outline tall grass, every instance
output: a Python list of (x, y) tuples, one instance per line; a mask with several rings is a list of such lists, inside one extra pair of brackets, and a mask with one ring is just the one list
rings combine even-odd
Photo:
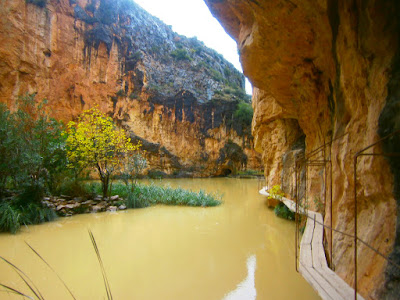
[[(126, 186), (120, 183), (114, 183), (112, 190), (112, 194), (121, 196), (125, 199), (125, 203), (128, 208), (139, 208), (157, 204), (191, 206), (199, 206), (203, 207), (212, 206), (217, 206), (221, 204), (220, 197), (205, 193), (202, 189), (198, 192), (194, 192), (190, 190), (186, 190), (181, 188), (175, 188), (158, 186), (154, 184), (149, 185), (137, 184), (132, 191)], [(90, 183), (90, 189), (94, 189), (98, 193), (102, 192), (100, 183)]]
[(0, 204), (0, 231), (9, 232), (10, 232), (14, 234), (18, 231), (21, 225), (20, 218), (21, 220), (21, 215), (19, 211), (14, 208), (9, 202), (4, 202)]
[(16, 233), (22, 225), (26, 225), (37, 224), (45, 222), (54, 220), (57, 216), (53, 209), (43, 207), (39, 204), (34, 203), (30, 203), (25, 206), (17, 205), (8, 201), (4, 201), (4, 202), (0, 204), (0, 231), (7, 232)]
[[(0, 255), (0, 260), (2, 260), (9, 266), (14, 270), (28, 288), (33, 295), (33, 296), (28, 295), (12, 287), (0, 283), (0, 287), (3, 287), (7, 292), (15, 294), (21, 296), (22, 298), (43, 300), (45, 299), (40, 291), (37, 287), (34, 282), (24, 271), (8, 260), (1, 256)], [(103, 278), (107, 296), (107, 300), (112, 300), (113, 298), (110, 286), (100, 254), (96, 241), (92, 232), (88, 230), (89, 235), (99, 263)], [(74, 295), (71, 290), (57, 273), (51, 266), (32, 246), (25, 242), (28, 247), (38, 256), (57, 277), (61, 282), (69, 293), (73, 300), (77, 298)]]

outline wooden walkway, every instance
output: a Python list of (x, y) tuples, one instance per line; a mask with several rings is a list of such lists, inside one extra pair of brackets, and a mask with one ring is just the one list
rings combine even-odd
[[(350, 287), (347, 283), (328, 267), (325, 255), (323, 244), (323, 218), (321, 214), (308, 210), (300, 209), (300, 213), (308, 216), (307, 223), (300, 245), (299, 271), (302, 275), (319, 295), (323, 299), (335, 300), (338, 299), (355, 299), (354, 289)], [(296, 205), (294, 201), (283, 197), (282, 201), (291, 211), (296, 212)], [(258, 192), (263, 195), (269, 196), (264, 187)], [(361, 300), (365, 299), (361, 295), (357, 294), (357, 299)]]

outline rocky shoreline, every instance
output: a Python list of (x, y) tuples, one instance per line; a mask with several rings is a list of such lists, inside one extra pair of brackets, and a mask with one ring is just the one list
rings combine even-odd
[(86, 213), (94, 213), (108, 211), (113, 212), (121, 210), (126, 210), (127, 208), (124, 203), (124, 199), (116, 195), (102, 199), (104, 198), (100, 195), (98, 195), (93, 199), (85, 199), (81, 197), (72, 197), (65, 195), (49, 197), (44, 197), (42, 204), (47, 207), (54, 210), (58, 215), (63, 217)]

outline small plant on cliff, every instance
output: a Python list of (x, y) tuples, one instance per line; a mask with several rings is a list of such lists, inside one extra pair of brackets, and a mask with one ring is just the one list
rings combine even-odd
[(273, 199), (282, 200), (282, 198), (284, 195), (283, 191), (281, 189), (280, 185), (275, 185), (270, 189), (268, 191), (269, 194), (268, 199)]
[(192, 60), (188, 53), (185, 49), (176, 49), (170, 53), (172, 57), (176, 59), (177, 60)]
[(121, 89), (117, 91), (116, 94), (118, 97), (126, 97), (126, 93), (125, 90)]
[(87, 168), (91, 168), (97, 171), (102, 185), (103, 198), (107, 196), (111, 182), (111, 176), (120, 165), (124, 156), (127, 152), (137, 150), (139, 146), (131, 144), (130, 140), (123, 129), (117, 129), (111, 118), (107, 117), (96, 108), (93, 108), (82, 113), (77, 122), (68, 122), (67, 155), (70, 167), (81, 170)]
[(318, 212), (323, 212), (324, 208), (324, 204), (321, 200), (320, 197), (315, 197), (313, 200), (315, 207)]
[(237, 123), (238, 122), (242, 127), (246, 127), (250, 128), (252, 122), (253, 114), (253, 110), (250, 104), (242, 101), (238, 103), (237, 108), (234, 114), (234, 117)]

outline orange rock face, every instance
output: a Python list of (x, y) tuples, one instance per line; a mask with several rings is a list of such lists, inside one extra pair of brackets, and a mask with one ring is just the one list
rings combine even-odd
[(238, 133), (228, 121), (235, 109), (234, 101), (220, 101), (216, 92), (227, 88), (224, 82), (233, 84), (243, 91), (244, 79), (242, 75), (210, 49), (206, 49), (199, 41), (178, 36), (166, 25), (129, 1), (97, 0), (46, 0), (44, 8), (24, 0), (7, 0), (0, 10), (0, 101), (13, 108), (18, 97), (26, 93), (37, 93), (36, 99), (48, 99), (50, 114), (54, 117), (66, 121), (76, 118), (82, 111), (95, 106), (110, 115), (134, 137), (143, 141), (150, 167), (170, 174), (182, 171), (187, 175), (206, 176), (217, 174), (225, 168), (233, 172), (244, 167), (238, 163), (224, 166), (228, 161), (217, 163), (221, 149), (230, 140), (241, 146), (247, 157), (247, 168), (260, 169), (260, 157), (252, 148), (253, 141), (250, 134)]
[[(317, 1), (241, 1), (225, 0), (221, 1), (205, 0), (211, 11), (237, 43), (245, 75), (249, 78), (254, 87), (253, 96), (255, 148), (262, 154), (266, 178), (269, 185), (280, 184), (294, 197), (294, 152), (305, 135), (303, 147), (306, 156), (321, 147), (312, 160), (317, 161), (330, 161), (323, 166), (313, 165), (303, 166), (301, 177), (304, 184), (307, 177), (307, 196), (310, 207), (325, 206), (325, 223), (349, 234), (354, 234), (354, 154), (388, 134), (399, 128), (398, 90), (399, 17), (400, 7), (397, 1), (344, 1), (339, 0)], [(357, 165), (357, 195), (358, 237), (396, 262), (400, 261), (400, 236), (397, 201), (400, 202), (398, 164), (395, 160), (388, 161), (381, 156), (360, 156)], [(357, 263), (358, 290), (366, 297), (395, 299), (400, 293), (398, 270), (368, 248), (358, 242)], [(334, 232), (332, 249), (333, 269), (350, 284), (354, 285), (353, 240)], [(398, 141), (392, 140), (388, 149), (400, 151)], [(382, 153), (382, 143), (370, 149), (369, 153)], [(327, 242), (330, 243), (330, 232), (326, 230)], [(333, 200), (331, 210), (330, 200), (331, 194)]]

